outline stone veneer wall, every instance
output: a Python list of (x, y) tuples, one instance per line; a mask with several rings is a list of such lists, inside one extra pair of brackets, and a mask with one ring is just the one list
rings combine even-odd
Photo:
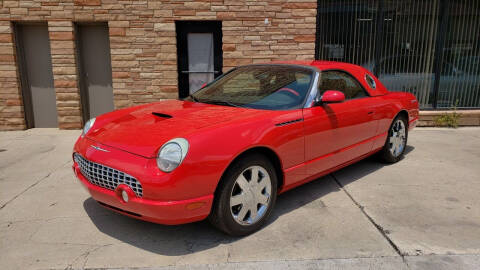
[[(25, 129), (22, 100), (15, 56), (15, 43), (13, 39), (12, 22), (48, 22), (54, 79), (57, 101), (59, 127), (65, 129), (82, 127), (81, 108), (79, 95), (77, 69), (75, 54), (74, 22), (108, 22), (109, 27), (115, 109), (143, 103), (178, 97), (175, 20), (222, 20), (223, 42), (223, 63), (224, 71), (238, 65), (270, 61), (275, 60), (314, 59), (316, 15), (316, 0), (266, 0), (262, 1), (246, 0), (178, 1), (128, 0), (23, 0), (19, 1), (3, 0), (0, 4), (0, 130)], [(264, 22), (266, 17), (269, 21), (267, 26)]]

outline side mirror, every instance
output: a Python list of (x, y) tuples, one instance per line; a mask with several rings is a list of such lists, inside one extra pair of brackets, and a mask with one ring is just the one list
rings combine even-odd
[(324, 92), (319, 101), (319, 102), (324, 103), (339, 103), (344, 101), (345, 100), (345, 96), (344, 93), (341, 92), (336, 90), (328, 90)]

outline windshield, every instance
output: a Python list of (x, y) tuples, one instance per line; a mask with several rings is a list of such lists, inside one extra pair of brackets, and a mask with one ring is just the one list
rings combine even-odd
[(301, 108), (311, 84), (313, 71), (307, 68), (284, 65), (251, 65), (237, 68), (228, 73), (186, 98), (186, 100), (205, 103), (261, 109), (272, 110), (285, 110)]

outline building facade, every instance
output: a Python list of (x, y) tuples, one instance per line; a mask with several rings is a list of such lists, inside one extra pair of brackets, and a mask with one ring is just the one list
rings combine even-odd
[(477, 1), (415, 0), (398, 1), (384, 0), (293, 0), (212, 0), (170, 1), (137, 0), (3, 0), (0, 4), (0, 130), (12, 130), (36, 127), (58, 127), (64, 129), (78, 129), (89, 118), (112, 110), (165, 99), (184, 97), (215, 77), (235, 66), (277, 60), (306, 60), (316, 58), (356, 63), (372, 70), (393, 90), (408, 91), (416, 94), (424, 108), (479, 107), (478, 56), (479, 26)]

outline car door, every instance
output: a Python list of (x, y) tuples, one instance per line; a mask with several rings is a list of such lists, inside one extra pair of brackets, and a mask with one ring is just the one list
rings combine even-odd
[(319, 84), (319, 95), (328, 90), (335, 90), (343, 92), (346, 98), (345, 102), (335, 103), (323, 104), (304, 110), (305, 132), (305, 152), (308, 174), (317, 174), (347, 162), (370, 152), (372, 147), (373, 140), (376, 130), (376, 121), (374, 118), (374, 109), (368, 94), (358, 81), (351, 75), (343, 71), (333, 70), (331, 71), (323, 71), (321, 75), (321, 81)]

